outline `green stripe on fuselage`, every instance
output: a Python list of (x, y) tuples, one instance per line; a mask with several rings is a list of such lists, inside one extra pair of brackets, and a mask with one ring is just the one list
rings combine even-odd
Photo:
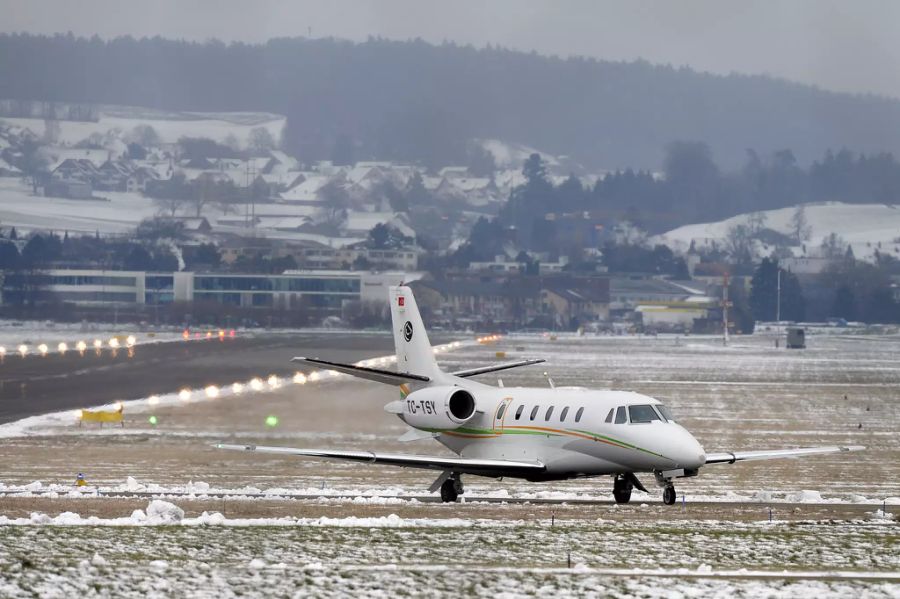
[(492, 436), (513, 434), (518, 435), (562, 436), (570, 432), (588, 436), (598, 441), (603, 441), (617, 445), (624, 449), (630, 449), (643, 452), (664, 459), (669, 459), (662, 455), (638, 446), (623, 441), (615, 438), (585, 430), (579, 429), (564, 430), (557, 432), (514, 428), (490, 429), (461, 427), (457, 429), (423, 429), (429, 432), (440, 433), (448, 433), (457, 432), (462, 434)]

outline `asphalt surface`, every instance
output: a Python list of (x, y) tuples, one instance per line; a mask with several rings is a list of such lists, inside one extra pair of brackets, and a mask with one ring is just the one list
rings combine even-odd
[(105, 405), (115, 401), (143, 398), (155, 394), (171, 393), (185, 387), (196, 388), (208, 385), (224, 385), (262, 375), (288, 376), (300, 369), (289, 361), (294, 356), (318, 357), (349, 362), (393, 352), (393, 339), (387, 334), (360, 335), (260, 334), (244, 337), (137, 345), (132, 352), (123, 347), (114, 352), (107, 348), (98, 353), (90, 349), (82, 355), (75, 351), (59, 354), (19, 356), (7, 355), (0, 366), (0, 424), (43, 413)]

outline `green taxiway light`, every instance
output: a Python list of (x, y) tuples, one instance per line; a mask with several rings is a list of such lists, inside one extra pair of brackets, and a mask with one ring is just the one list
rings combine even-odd
[(155, 415), (151, 415), (148, 420), (151, 425), (156, 425), (158, 422), (158, 420), (156, 416)]
[(265, 424), (270, 427), (274, 427), (278, 425), (278, 418), (273, 415), (269, 415), (265, 420)]

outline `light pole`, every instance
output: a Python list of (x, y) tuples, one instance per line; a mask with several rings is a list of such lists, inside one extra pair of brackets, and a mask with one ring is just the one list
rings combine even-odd
[(779, 266), (777, 273), (777, 281), (776, 304), (776, 322), (780, 323), (781, 320), (780, 315), (780, 305), (781, 301), (780, 297), (781, 283), (781, 270)]

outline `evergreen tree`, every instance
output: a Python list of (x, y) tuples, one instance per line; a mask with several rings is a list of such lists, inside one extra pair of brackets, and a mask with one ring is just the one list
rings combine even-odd
[(778, 283), (779, 271), (781, 276), (780, 293), (780, 320), (802, 321), (805, 316), (805, 300), (797, 277), (788, 271), (781, 270), (776, 259), (764, 258), (753, 274), (751, 282), (750, 305), (753, 316), (757, 321), (774, 321), (778, 316), (779, 287)]
[(4, 271), (11, 271), (17, 269), (19, 265), (20, 256), (16, 245), (10, 241), (3, 240), (5, 241), (0, 241), (0, 270)]
[(852, 321), (856, 319), (856, 302), (854, 294), (851, 288), (848, 285), (844, 284), (837, 288), (831, 312), (832, 316), (845, 319), (845, 320)]

